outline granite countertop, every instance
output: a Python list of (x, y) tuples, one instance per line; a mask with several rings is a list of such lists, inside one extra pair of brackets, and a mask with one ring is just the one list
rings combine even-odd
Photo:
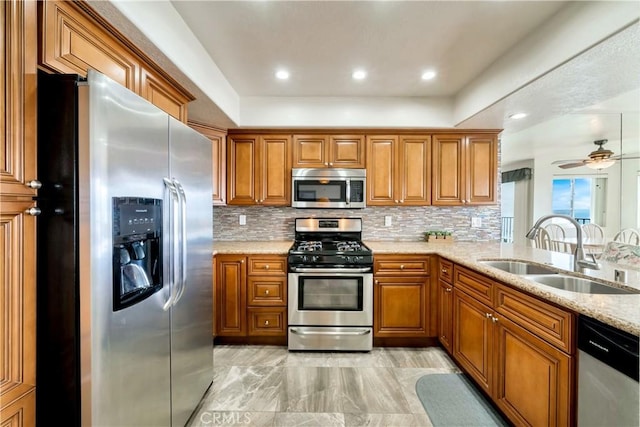
[[(640, 291), (640, 271), (627, 269), (627, 282), (623, 285), (614, 281), (614, 269), (621, 267), (613, 263), (602, 262), (601, 270), (587, 270), (583, 273), (573, 273), (571, 255), (509, 244), (503, 244), (495, 242), (462, 242), (440, 243), (389, 241), (364, 241), (370, 247), (374, 254), (436, 254), (503, 282), (579, 313), (584, 314), (631, 333), (640, 336), (640, 294), (585, 294), (566, 291), (535, 283), (520, 276), (502, 271), (477, 262), (484, 259), (499, 259), (504, 258), (527, 261), (544, 265), (568, 274), (597, 279), (613, 286), (633, 288)], [(279, 254), (286, 254), (293, 241), (251, 241), (241, 242), (214, 242), (214, 253)]]

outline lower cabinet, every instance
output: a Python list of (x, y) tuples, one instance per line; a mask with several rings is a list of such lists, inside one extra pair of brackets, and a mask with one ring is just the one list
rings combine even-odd
[(223, 337), (286, 337), (287, 323), (286, 317), (287, 291), (286, 257), (274, 255), (225, 255), (215, 256), (215, 288), (216, 336)]
[[(506, 287), (463, 267), (455, 266), (452, 303), (453, 307), (453, 344), (451, 353), (459, 365), (494, 402), (514, 425), (541, 426), (573, 426), (575, 416), (573, 412), (575, 396), (573, 390), (575, 371), (573, 334), (561, 332), (571, 330), (574, 315), (559, 308), (512, 289), (505, 292)], [(553, 336), (542, 329), (543, 324), (558, 333)], [(536, 313), (529, 318), (522, 317), (523, 313), (531, 312), (534, 307)]]
[[(435, 337), (437, 333), (437, 289), (432, 285), (430, 271), (433, 257), (421, 255), (374, 255), (374, 338), (418, 338)], [(417, 343), (425, 345), (424, 340)]]

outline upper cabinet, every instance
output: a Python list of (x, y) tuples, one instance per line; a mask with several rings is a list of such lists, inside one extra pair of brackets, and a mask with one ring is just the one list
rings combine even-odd
[(229, 205), (256, 205), (287, 206), (291, 205), (291, 157), (290, 153), (291, 139), (289, 135), (270, 135), (229, 135), (227, 145), (227, 192)]
[(367, 136), (367, 204), (371, 206), (424, 206), (431, 204), (431, 136), (427, 135), (418, 136), (404, 135), (392, 136)]
[(433, 148), (433, 183), (432, 204), (441, 206), (448, 205), (473, 205), (492, 204), (496, 203), (497, 169), (497, 140), (495, 134), (479, 134), (475, 135), (452, 134), (448, 135), (434, 135), (432, 144)]
[(30, 198), (36, 195), (36, 190), (30, 182), (36, 179), (36, 131), (35, 127), (36, 113), (36, 86), (37, 82), (36, 69), (37, 40), (36, 31), (36, 3), (32, 1), (3, 1), (1, 6), (3, 28), (0, 43), (3, 59), (0, 63), (1, 74), (3, 82), (0, 88), (3, 101), (1, 131), (3, 138), (0, 171), (0, 194)]
[(194, 99), (191, 95), (174, 82), (140, 52), (133, 45), (90, 9), (87, 3), (50, 0), (38, 2), (38, 16), (40, 28), (40, 39), (39, 65), (54, 72), (79, 74), (85, 76), (89, 68), (97, 70), (146, 99), (177, 119), (187, 122), (187, 103)]
[(212, 199), (213, 205), (226, 205), (226, 131), (193, 122), (189, 122), (189, 126), (201, 133), (211, 141), (212, 147), (212, 165), (213, 179), (212, 186), (213, 190), (212, 195)]
[(293, 135), (293, 158), (292, 167), (297, 168), (323, 168), (327, 167), (342, 168), (365, 168), (365, 140), (364, 135)]

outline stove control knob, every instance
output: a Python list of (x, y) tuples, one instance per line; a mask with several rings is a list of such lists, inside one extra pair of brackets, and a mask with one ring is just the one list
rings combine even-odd
[(307, 263), (308, 261), (308, 257), (306, 255), (302, 255), (301, 258), (302, 263)]
[(314, 263), (318, 262), (320, 257), (315, 255), (311, 257), (311, 262)]

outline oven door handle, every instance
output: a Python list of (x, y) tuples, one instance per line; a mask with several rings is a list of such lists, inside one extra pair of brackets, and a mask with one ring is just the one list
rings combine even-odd
[(290, 267), (292, 272), (301, 273), (313, 273), (317, 274), (330, 273), (346, 274), (351, 273), (366, 273), (371, 272), (372, 268), (371, 267), (357, 268), (308, 268)]
[(290, 327), (290, 332), (299, 335), (320, 335), (343, 336), (362, 336), (367, 335), (371, 333), (371, 329), (366, 329), (355, 331), (322, 331), (304, 332)]

